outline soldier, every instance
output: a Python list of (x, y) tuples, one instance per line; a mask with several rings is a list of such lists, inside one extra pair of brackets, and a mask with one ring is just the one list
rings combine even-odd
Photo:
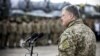
[[(24, 18), (22, 21), (22, 34), (21, 43), (20, 43), (22, 47), (22, 43), (28, 38), (28, 34), (27, 29), (28, 29), (26, 20)], [(28, 44), (24, 45), (27, 46), (27, 45)]]
[[(23, 39), (26, 40), (32, 33), (32, 21), (28, 20), (30, 19), (28, 17), (26, 21), (25, 19), (22, 24), (23, 28)], [(26, 46), (27, 46), (27, 45), (26, 44)]]
[(77, 7), (73, 6), (74, 5), (71, 5), (64, 7), (62, 11), (62, 15), (61, 19), (62, 23), (63, 26), (67, 27), (65, 31), (61, 34), (60, 38), (60, 42), (58, 48), (59, 52), (59, 56), (95, 56), (96, 48), (96, 41), (95, 36), (91, 29), (87, 26), (85, 25), (81, 19), (79, 19), (80, 17), (79, 11), (78, 11)]
[(23, 40), (25, 40), (27, 32), (27, 24), (25, 20), (22, 21), (23, 33)]
[(44, 34), (44, 36), (40, 39), (39, 40), (42, 46), (43, 45), (47, 45), (48, 43), (48, 37), (47, 28), (47, 24), (45, 19), (43, 19), (42, 21), (41, 19), (40, 26), (40, 32)]
[(56, 19), (52, 19), (54, 20), (51, 22), (52, 27), (51, 25), (51, 30), (52, 34), (51, 32), (52, 36), (51, 39), (52, 37), (52, 42), (53, 44), (57, 44), (57, 38), (58, 40), (57, 35), (57, 31), (58, 31), (56, 27), (57, 27), (57, 26), (56, 22), (57, 24)]
[(9, 48), (14, 48), (15, 47), (16, 39), (17, 27), (17, 23), (15, 22), (15, 18), (10, 18), (10, 20), (9, 31), (10, 33), (8, 41), (9, 43)]
[(30, 20), (28, 19), (30, 18), (27, 18), (26, 23), (26, 30), (25, 28), (26, 34), (25, 39), (26, 39), (31, 35), (32, 31), (32, 24)]
[(3, 33), (2, 31), (2, 36), (3, 40), (2, 38), (3, 41), (2, 42), (4, 47), (7, 47), (8, 37), (9, 33), (8, 35), (8, 30), (9, 20), (5, 19), (4, 18), (2, 25), (2, 29)]
[[(36, 24), (35, 22), (36, 28), (36, 33), (43, 33), (42, 20), (37, 20)], [(43, 45), (44, 44), (43, 41), (44, 41), (43, 38), (41, 38), (37, 40), (36, 45)]]
[(54, 44), (57, 44), (58, 42), (58, 37), (59, 37), (61, 33), (61, 29), (62, 25), (61, 27), (60, 21), (61, 20), (57, 19), (54, 21), (56, 22), (55, 27), (54, 40)]
[(22, 38), (23, 30), (22, 23), (22, 19), (20, 18), (16, 18), (17, 28), (16, 41), (16, 47), (19, 47), (17, 48), (22, 47), (20, 45), (20, 41)]
[(54, 25), (54, 21), (55, 20), (51, 19), (50, 20), (48, 23), (50, 27), (50, 35), (51, 43), (54, 44), (54, 39), (53, 41), (54, 33), (54, 28), (53, 30)]
[(27, 23), (28, 30), (27, 31), (29, 37), (32, 33), (32, 20), (29, 20)]
[(46, 22), (46, 27), (47, 31), (48, 43), (49, 45), (52, 44), (51, 38), (50, 35), (51, 30), (50, 27), (51, 29), (50, 23), (51, 25), (50, 20), (51, 19), (47, 19)]

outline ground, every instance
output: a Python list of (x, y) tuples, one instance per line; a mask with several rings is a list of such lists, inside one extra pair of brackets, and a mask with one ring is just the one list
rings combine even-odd
[[(58, 54), (58, 50), (56, 49), (58, 49), (57, 45), (52, 45), (48, 46), (43, 46), (35, 47), (33, 51), (38, 53), (38, 56), (56, 56)], [(16, 48), (14, 49), (10, 49), (0, 50), (0, 56), (25, 56), (25, 53), (29, 52), (25, 49), (23, 48)], [(100, 42), (97, 42), (96, 56), (100, 56)], [(36, 56), (36, 54), (32, 55), (35, 56)], [(29, 56), (31, 55), (26, 55)]]

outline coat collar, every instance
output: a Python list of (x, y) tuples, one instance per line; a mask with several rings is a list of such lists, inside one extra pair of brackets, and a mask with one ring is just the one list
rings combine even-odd
[(68, 26), (66, 27), (68, 28), (76, 24), (83, 23), (82, 19), (77, 19), (75, 20), (70, 22)]

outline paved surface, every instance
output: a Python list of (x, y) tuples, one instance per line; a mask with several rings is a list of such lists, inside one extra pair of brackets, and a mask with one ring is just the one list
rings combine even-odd
[(100, 42), (97, 43), (96, 55), (96, 56), (100, 56)]
[[(53, 46), (46, 46), (36, 47), (34, 48), (34, 52), (38, 52), (39, 55), (37, 56), (56, 56), (58, 52), (57, 47), (56, 45), (51, 45)], [(12, 49), (0, 50), (0, 56), (25, 56), (25, 53), (29, 52), (25, 49), (23, 48), (18, 48), (16, 49)], [(99, 43), (98, 41), (97, 46), (96, 56), (100, 56), (100, 41)], [(36, 56), (36, 54), (32, 55), (35, 56)], [(29, 56), (28, 54), (27, 56)]]

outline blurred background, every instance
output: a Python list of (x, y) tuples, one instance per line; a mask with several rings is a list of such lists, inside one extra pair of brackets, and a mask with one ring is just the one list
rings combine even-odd
[[(59, 41), (59, 37), (62, 32), (63, 32), (65, 28), (60, 24), (60, 21), (61, 11), (64, 6), (67, 6), (71, 4), (76, 6), (79, 10), (81, 13), (81, 19), (83, 19), (84, 23), (90, 27), (92, 29), (96, 36), (97, 44), (97, 49), (96, 56), (100, 56), (99, 52), (100, 52), (100, 20), (100, 0), (0, 0), (0, 56), (24, 56), (27, 50), (23, 49), (23, 47), (22, 43), (24, 43), (26, 39), (27, 39), (34, 33), (43, 33), (44, 35), (43, 37), (38, 39), (35, 44), (35, 50), (33, 50), (37, 52), (41, 55), (38, 56), (56, 56), (58, 51), (57, 50), (57, 45)], [(26, 44), (25, 47), (29, 47), (30, 46)]]

